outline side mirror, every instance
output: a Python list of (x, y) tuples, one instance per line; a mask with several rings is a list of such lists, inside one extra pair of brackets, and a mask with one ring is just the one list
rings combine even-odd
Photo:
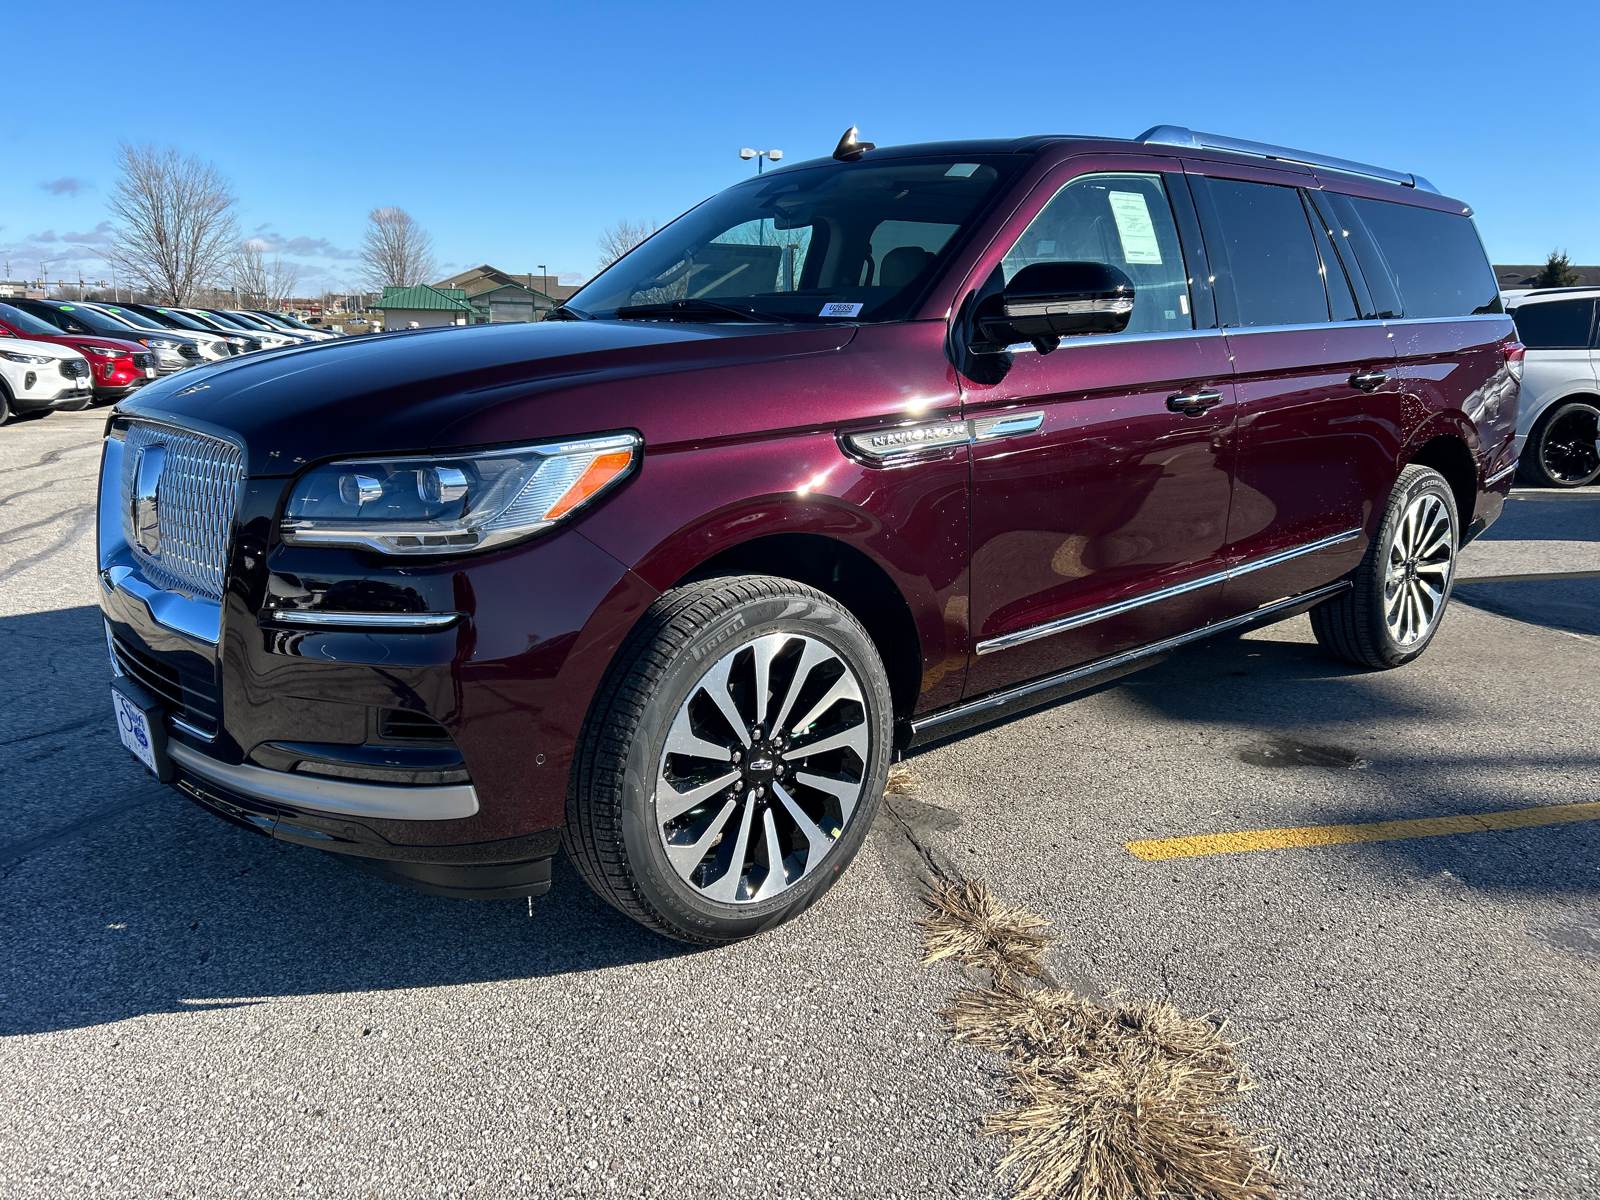
[(991, 297), (978, 317), (978, 326), (988, 345), (971, 347), (974, 351), (997, 353), (1016, 341), (1031, 341), (1040, 353), (1049, 353), (1058, 347), (1062, 337), (1101, 333), (1120, 333), (1127, 327), (1133, 311), (1135, 290), (1130, 278), (1113, 266), (1095, 262), (1037, 263), (1021, 269), (998, 296)]

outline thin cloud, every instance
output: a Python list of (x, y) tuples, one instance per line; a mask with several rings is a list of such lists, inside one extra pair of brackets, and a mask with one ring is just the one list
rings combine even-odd
[(115, 240), (112, 231), (112, 223), (108, 221), (103, 221), (95, 226), (93, 230), (86, 232), (66, 232), (61, 237), (61, 241), (89, 246), (103, 246), (112, 244)]
[(359, 252), (338, 247), (325, 238), (315, 238), (304, 236), (288, 238), (272, 230), (269, 223), (258, 227), (255, 236), (249, 241), (265, 252), (285, 254), (298, 258), (326, 258), (338, 260), (353, 260), (359, 257)]
[(39, 187), (53, 195), (64, 195), (77, 196), (81, 191), (93, 187), (88, 181), (74, 177), (62, 177), (57, 179), (39, 183)]

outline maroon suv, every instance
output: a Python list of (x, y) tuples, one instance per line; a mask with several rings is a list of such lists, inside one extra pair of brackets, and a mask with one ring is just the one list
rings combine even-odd
[(1162, 126), (1133, 141), (1051, 137), (878, 149), (846, 137), (833, 157), (777, 169), (709, 198), (603, 272), (544, 323), (403, 332), (250, 356), (157, 382), (118, 407), (109, 428), (100, 490), (100, 580), (122, 740), (160, 777), (234, 824), (328, 852), (383, 878), (447, 896), (511, 897), (544, 892), (559, 848), (603, 898), (652, 928), (687, 941), (720, 942), (763, 930), (813, 904), (855, 854), (874, 819), (891, 759), (915, 745), (1086, 688), (1198, 639), (1310, 610), (1316, 637), (1336, 656), (1376, 669), (1416, 658), (1439, 629), (1459, 549), (1497, 517), (1511, 481), (1521, 352), (1467, 208), (1410, 174)]

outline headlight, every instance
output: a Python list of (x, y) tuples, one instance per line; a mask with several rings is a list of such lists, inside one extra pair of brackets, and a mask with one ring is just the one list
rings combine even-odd
[(46, 356), (39, 356), (7, 351), (0, 351), (6, 359), (19, 363), (35, 365), (44, 365), (55, 360)]
[(178, 343), (171, 340), (160, 338), (149, 338), (141, 340), (147, 347), (160, 350), (176, 350), (178, 347)]
[(341, 461), (311, 469), (294, 485), (281, 526), (284, 542), (297, 545), (350, 546), (392, 555), (422, 555), (487, 549), (529, 536), (564, 519), (620, 482), (635, 467), (643, 440), (634, 433), (622, 433), (568, 442), (442, 455)]
[(87, 344), (78, 344), (76, 348), (89, 355), (106, 358), (114, 358), (126, 352), (112, 348)]

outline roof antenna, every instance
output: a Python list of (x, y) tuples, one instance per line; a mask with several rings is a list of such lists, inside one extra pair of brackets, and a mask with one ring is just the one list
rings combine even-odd
[(852, 126), (841, 138), (831, 157), (840, 161), (851, 162), (860, 160), (865, 153), (875, 149), (875, 143), (857, 141), (858, 127)]

